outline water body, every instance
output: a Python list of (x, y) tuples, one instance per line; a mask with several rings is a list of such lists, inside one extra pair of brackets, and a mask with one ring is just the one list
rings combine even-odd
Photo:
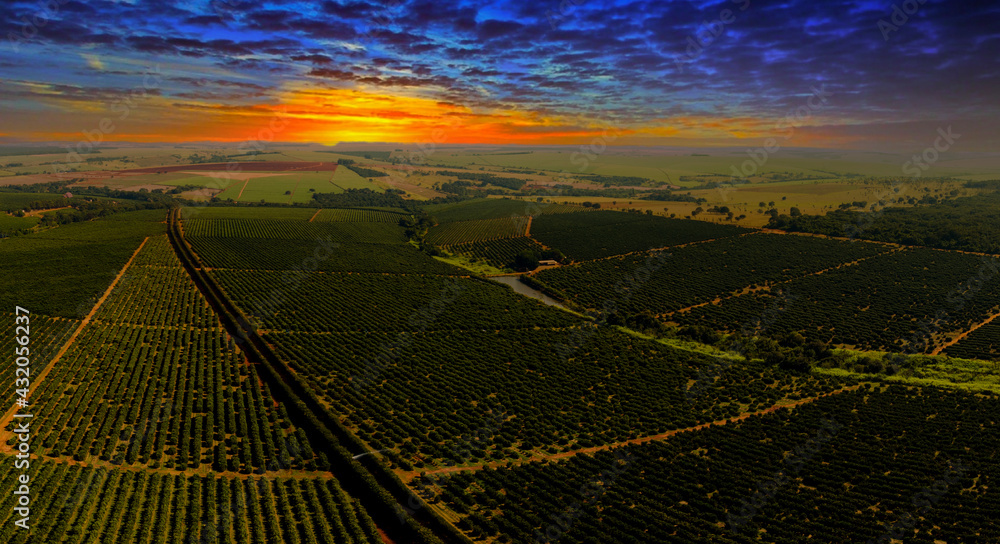
[(520, 281), (518, 276), (495, 276), (488, 278), (494, 281), (511, 286), (517, 293), (533, 298), (537, 299), (548, 305), (564, 309), (568, 309), (556, 300), (546, 295), (542, 292), (525, 284)]

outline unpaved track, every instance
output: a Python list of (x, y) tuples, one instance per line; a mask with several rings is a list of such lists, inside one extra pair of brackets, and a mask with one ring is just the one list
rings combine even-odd
[(238, 202), (242, 196), (243, 193), (248, 185), (249, 179), (245, 180), (236, 200)]
[(974, 325), (960, 334), (954, 339), (937, 348), (930, 353), (930, 355), (939, 355), (946, 349), (964, 339), (970, 334), (980, 328), (990, 323), (1000, 317), (1000, 312), (991, 316), (985, 320), (979, 323)]
[(927, 250), (970, 255), (992, 257), (998, 257), (1000, 255), (988, 253), (976, 252), (954, 249), (946, 249), (915, 245), (910, 245), (859, 238), (854, 238), (834, 236), (804, 232), (790, 232), (778, 229), (772, 229), (762, 228), (761, 232), (772, 234), (813, 237), (835, 240), (878, 244), (908, 249), (925, 249)]
[(590, 260), (574, 261), (574, 264), (596, 262), (621, 258), (626, 256), (641, 255), (650, 253), (656, 251), (663, 251), (683, 248), (685, 247), (709, 243), (734, 238), (744, 237), (754, 235), (760, 233), (760, 231), (752, 231), (728, 237), (716, 238), (695, 241), (635, 251), (608, 256)]
[(844, 268), (850, 266), (854, 266), (868, 260), (890, 254), (896, 252), (905, 250), (907, 248), (897, 247), (884, 252), (852, 261), (841, 263), (831, 267), (792, 278), (771, 284), (755, 287), (745, 287), (740, 290), (727, 295), (718, 297), (711, 301), (708, 301), (662, 314), (654, 317), (661, 318), (670, 317), (676, 314), (685, 313), (698, 308), (712, 304), (719, 304), (723, 301), (748, 294), (764, 291), (769, 291), (774, 287), (781, 285), (790, 283), (807, 277), (821, 275), (827, 272)]
[[(813, 402), (818, 399), (857, 389), (861, 386), (854, 385), (812, 397), (795, 401), (785, 404), (775, 405), (760, 411), (744, 413), (734, 417), (682, 429), (678, 429), (659, 434), (634, 439), (626, 441), (543, 456), (534, 456), (527, 459), (512, 461), (516, 465), (546, 460), (553, 461), (570, 458), (582, 454), (590, 454), (626, 445), (642, 444), (649, 442), (663, 440), (682, 432), (700, 430), (707, 428), (713, 425), (723, 425), (744, 420), (751, 417), (772, 413), (783, 408), (793, 409), (799, 406)], [(449, 467), (433, 470), (402, 472), (396, 472), (405, 482), (410, 482), (424, 472), (428, 474), (439, 474), (480, 470), (484, 468), (495, 468), (507, 465), (511, 461), (503, 461), (458, 467)]]
[[(113, 291), (116, 286), (150, 237), (146, 237), (138, 247), (107, 289), (88, 314), (84, 318), (63, 346), (40, 374), (32, 378), (29, 394), (29, 399), (58, 361), (68, 350), (82, 331), (90, 322), (98, 310)], [(5, 430), (17, 411), (16, 404), (6, 412), (0, 424), (0, 443), (5, 443), (11, 434)]]

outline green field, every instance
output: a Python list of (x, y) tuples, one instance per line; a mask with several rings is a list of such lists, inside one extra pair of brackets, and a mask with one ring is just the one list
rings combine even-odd
[(382, 192), (385, 190), (378, 185), (371, 182), (366, 178), (359, 175), (350, 169), (340, 166), (335, 170), (332, 180), (332, 184), (336, 187), (342, 190), (347, 189), (369, 189), (378, 192)]
[[(6, 307), (23, 306), (44, 315), (80, 318), (92, 307), (95, 301), (146, 237), (164, 232), (164, 225), (146, 221), (99, 221), (65, 225), (21, 237), (0, 240), (0, 273), (5, 279), (5, 289), (0, 292), (0, 302)], [(59, 270), (58, 278), (53, 276), (53, 270)]]
[[(464, 149), (448, 150), (435, 154), (429, 162), (442, 165), (492, 169), (503, 168), (538, 170), (555, 173), (633, 176), (666, 182), (683, 187), (691, 187), (705, 182), (694, 180), (681, 180), (681, 177), (714, 176), (728, 180), (733, 174), (733, 167), (741, 169), (745, 161), (751, 160), (746, 150), (762, 146), (761, 142), (748, 142), (746, 148), (699, 150), (700, 156), (679, 152), (620, 150), (611, 147), (603, 153), (584, 156), (578, 149), (564, 150), (552, 148), (513, 153), (499, 148), (491, 150)], [(783, 173), (795, 178), (814, 180), (845, 178), (851, 176), (905, 176), (900, 166), (908, 159), (902, 155), (870, 152), (821, 150), (784, 148), (769, 157), (763, 166), (757, 167), (757, 175)], [(995, 157), (950, 157), (935, 164), (935, 175), (960, 177), (966, 179), (993, 179), (1000, 168), (1000, 161)]]
[(9, 232), (25, 229), (29, 229), (37, 225), (39, 221), (39, 217), (15, 217), (3, 212), (0, 212), (0, 237), (6, 236)]
[(315, 214), (316, 210), (307, 208), (269, 207), (238, 207), (216, 206), (193, 206), (184, 208), (181, 211), (183, 218), (212, 220), (219, 219), (260, 219), (283, 220), (296, 220), (307, 221)]
[[(5, 277), (0, 348), (17, 349), (16, 305), (31, 309), (31, 376), (52, 367), (31, 393), (34, 415), (32, 472), (39, 525), (31, 536), (0, 528), (3, 542), (227, 542), (475, 544), (726, 542), (875, 542), (909, 512), (916, 512), (913, 542), (993, 542), (997, 532), (988, 514), (1000, 507), (997, 412), (1000, 407), (998, 292), (995, 259), (954, 249), (993, 250), (996, 226), (991, 186), (927, 179), (913, 193), (927, 199), (874, 215), (857, 241), (749, 228), (771, 205), (782, 215), (799, 206), (797, 229), (835, 235), (860, 212), (827, 212), (845, 202), (874, 200), (886, 181), (845, 176), (868, 162), (888, 171), (893, 161), (865, 153), (815, 154), (792, 150), (768, 164), (778, 173), (812, 178), (690, 191), (704, 201), (646, 200), (624, 188), (614, 196), (456, 198), (425, 205), (390, 195), (341, 192), (372, 185), (346, 168), (333, 173), (298, 172), (234, 181), (222, 199), (244, 192), (240, 205), (191, 205), (168, 194), (100, 192), (96, 203), (73, 200), (80, 209), (45, 212), (69, 222), (0, 240), (0, 276)], [(679, 178), (696, 185), (739, 152), (718, 150), (706, 157), (611, 149), (587, 173)], [(432, 161), (459, 161), (499, 176), (556, 166), (571, 152), (548, 149), (527, 153), (465, 146), (439, 149)], [(504, 284), (483, 276), (524, 268), (525, 253), (553, 255), (555, 263)], [(132, 179), (144, 185), (211, 185), (211, 178), (180, 173)], [(336, 160), (337, 155), (291, 146), (268, 159)], [(41, 197), (62, 205), (62, 196), (0, 193), (0, 205), (18, 207)], [(913, 510), (911, 498), (932, 489), (939, 499), (929, 511)], [(562, 302), (553, 306), (514, 290), (529, 285)], [(0, 230), (39, 222), (0, 213)], [(15, 454), (11, 423), (0, 458)], [(142, 210), (125, 213), (103, 206), (108, 199)], [(312, 190), (340, 195), (308, 206)], [(738, 223), (712, 205), (753, 216)], [(11, 374), (18, 363), (10, 356), (0, 366)], [(16, 396), (13, 380), (0, 393)], [(80, 216), (90, 207), (106, 217)], [(118, 175), (111, 188), (128, 187)]]
[(254, 178), (243, 181), (236, 181), (216, 197), (224, 201), (230, 199), (237, 202), (252, 202), (286, 203), (307, 202), (311, 201), (313, 192), (335, 193), (340, 191), (330, 185), (330, 172), (311, 172), (299, 173), (293, 173)]
[(61, 194), (41, 193), (22, 193), (0, 192), (0, 211), (12, 212), (26, 208), (29, 204), (34, 203), (44, 204), (44, 207), (57, 207), (64, 206), (66, 201), (65, 197)]

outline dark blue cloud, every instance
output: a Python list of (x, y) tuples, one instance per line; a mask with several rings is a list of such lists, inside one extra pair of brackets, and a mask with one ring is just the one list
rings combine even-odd
[[(197, 62), (199, 67), (240, 71), (244, 79), (260, 78), (275, 87), (275, 77), (314, 80), (326, 84), (416, 88), (447, 101), (485, 107), (520, 107), (567, 114), (582, 112), (629, 122), (689, 114), (764, 118), (780, 116), (803, 103), (813, 86), (824, 86), (833, 96), (823, 114), (846, 123), (918, 121), (969, 117), (997, 119), (1000, 90), (1000, 5), (988, 3), (905, 0), (894, 3), (863, 0), (816, 0), (627, 1), (563, 0), (511, 1), (459, 0), (454, 2), (341, 0), (320, 2), (219, 0), (180, 3), (164, 0), (69, 2), (52, 12), (42, 12), (37, 2), (9, 1), (0, 17), (0, 34), (25, 62), (14, 62), (19, 79), (43, 81), (79, 77), (66, 83), (99, 86), (79, 70), (68, 71), (52, 58), (72, 62), (78, 52), (149, 63)], [(266, 89), (241, 94), (204, 89), (178, 76), (171, 91), (178, 96), (226, 96), (233, 100), (259, 100)]]

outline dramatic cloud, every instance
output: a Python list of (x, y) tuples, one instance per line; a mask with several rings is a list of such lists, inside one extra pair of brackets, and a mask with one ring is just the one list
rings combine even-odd
[[(414, 141), (431, 138), (434, 130), (452, 130), (463, 142), (586, 142), (593, 131), (613, 124), (632, 134), (619, 142), (728, 145), (774, 133), (780, 120), (806, 106), (819, 89), (825, 100), (800, 121), (803, 145), (902, 147), (908, 145), (912, 128), (952, 124), (984, 137), (973, 144), (987, 150), (999, 144), (988, 129), (1000, 120), (1000, 32), (995, 25), (1000, 5), (938, 1), (887, 3), (863, 0), (761, 2), (757, 0), (612, 2), (549, 0), (533, 2), (458, 0), (454, 2), (347, 0), (321, 2), (217, 0), (178, 3), (164, 0), (24, 1), (6, 2), (0, 21), (4, 52), (0, 90), (0, 131), (16, 136), (50, 138), (76, 121), (81, 131), (110, 98), (140, 86), (144, 71), (156, 66), (163, 79), (155, 91), (157, 114), (120, 126), (116, 139), (173, 137), (184, 128), (192, 139), (230, 139), (258, 113), (293, 108), (298, 122), (282, 138), (329, 143), (351, 139)], [(20, 125), (25, 112), (34, 112), (40, 124), (63, 115), (58, 127)], [(379, 95), (387, 100), (367, 113), (363, 106)], [(207, 111), (219, 125), (209, 125), (192, 112)]]

